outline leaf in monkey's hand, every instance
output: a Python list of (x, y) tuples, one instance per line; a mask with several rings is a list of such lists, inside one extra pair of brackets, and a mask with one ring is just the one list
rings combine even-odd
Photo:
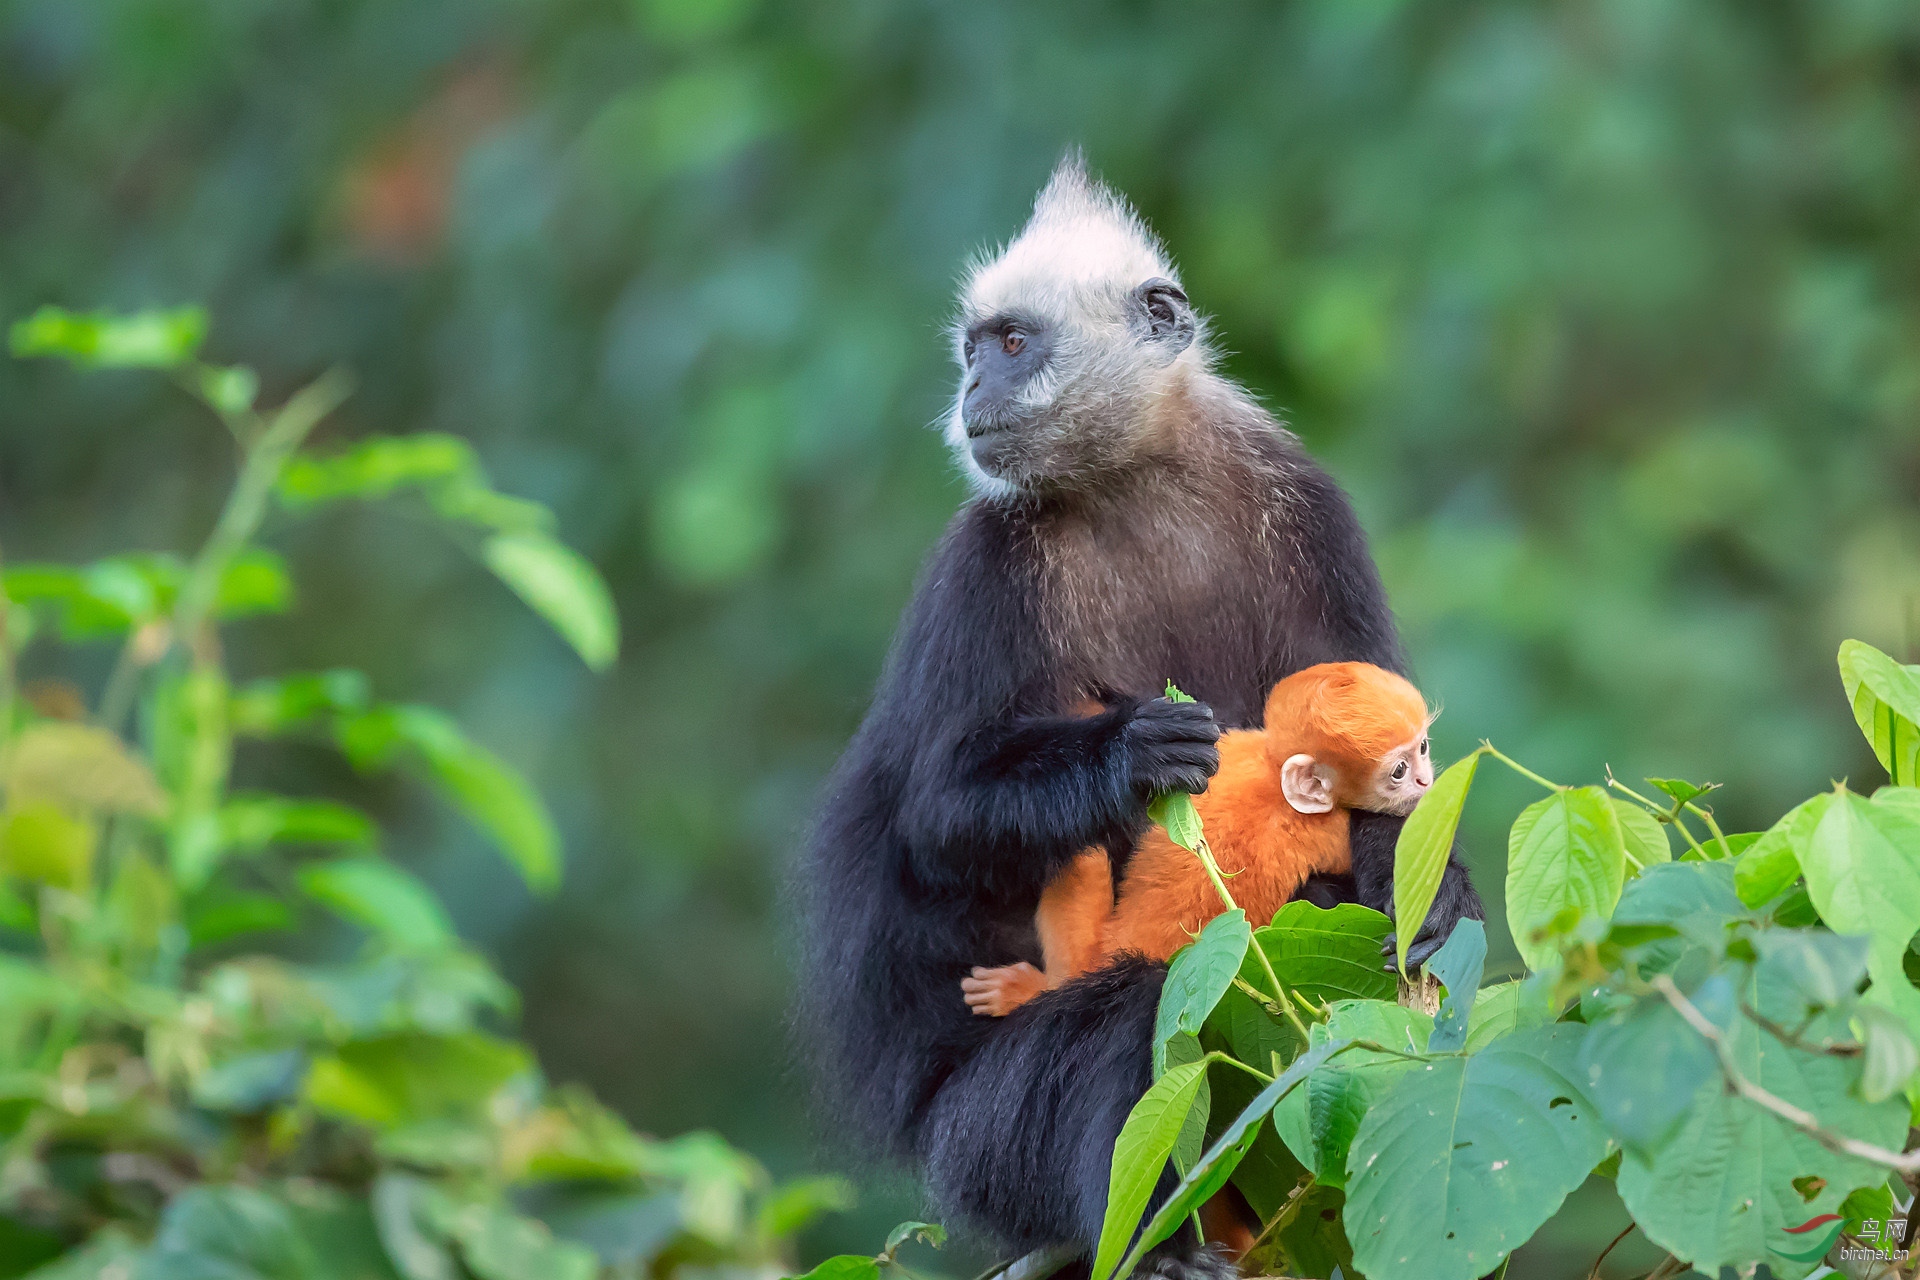
[(1176, 953), (1169, 966), (1158, 1009), (1154, 1040), (1155, 1069), (1164, 1071), (1166, 1042), (1180, 1031), (1197, 1035), (1240, 969), (1253, 933), (1243, 910), (1234, 909), (1210, 921), (1195, 942)]
[(1179, 703), (1193, 703), (1198, 701), (1178, 688), (1172, 681), (1167, 680), (1165, 696), (1170, 702)]
[(1182, 791), (1169, 791), (1155, 798), (1149, 805), (1148, 812), (1150, 819), (1165, 829), (1170, 839), (1182, 847), (1197, 853), (1203, 834), (1201, 821), (1189, 793)]

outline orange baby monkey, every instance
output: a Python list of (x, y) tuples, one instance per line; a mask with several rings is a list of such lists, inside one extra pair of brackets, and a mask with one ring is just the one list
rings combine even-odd
[[(1237, 902), (1256, 924), (1266, 922), (1314, 874), (1350, 871), (1349, 809), (1406, 814), (1434, 780), (1427, 733), (1432, 718), (1420, 693), (1404, 678), (1375, 665), (1348, 662), (1322, 664), (1302, 670), (1275, 685), (1265, 705), (1265, 729), (1229, 732), (1219, 742), (1221, 764), (1207, 791), (1193, 796), (1208, 842)], [(966, 1003), (979, 1015), (1003, 1016), (1036, 995), (1131, 951), (1165, 961), (1225, 908), (1198, 858), (1154, 827), (1141, 839), (1115, 899), (1107, 851), (1089, 848), (1045, 888), (1035, 917), (1045, 969), (1026, 963), (974, 970), (961, 982)]]

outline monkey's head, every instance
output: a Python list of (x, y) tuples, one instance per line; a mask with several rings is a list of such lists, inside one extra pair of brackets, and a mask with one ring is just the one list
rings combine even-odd
[(1409, 813), (1434, 780), (1428, 735), (1432, 718), (1420, 693), (1403, 677), (1369, 663), (1325, 663), (1302, 670), (1276, 685), (1266, 704), (1267, 752), (1279, 773), (1284, 798), (1299, 813), (1319, 813), (1343, 807), (1400, 815)]
[(964, 469), (980, 491), (1002, 496), (1087, 483), (1152, 455), (1159, 443), (1152, 409), (1175, 377), (1206, 366), (1203, 322), (1194, 314), (1162, 247), (1124, 200), (1088, 175), (1079, 156), (1069, 155), (1040, 194), (1027, 227), (997, 254), (974, 265), (965, 284), (952, 334), (961, 377), (945, 434)]

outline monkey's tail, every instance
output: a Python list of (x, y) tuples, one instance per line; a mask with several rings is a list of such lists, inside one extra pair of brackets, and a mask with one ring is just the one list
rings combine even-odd
[(1133, 1105), (1149, 1087), (1151, 1034), (1166, 967), (1136, 954), (1035, 998), (1001, 1021), (938, 1090), (919, 1135), (929, 1194), (949, 1222), (965, 1222), (1020, 1250), (1071, 1242), (1091, 1251), (1097, 1243), (1105, 1211), (1113, 1145)]

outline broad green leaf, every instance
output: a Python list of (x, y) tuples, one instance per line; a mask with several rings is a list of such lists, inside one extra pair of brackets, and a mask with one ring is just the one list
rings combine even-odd
[[(1165, 1201), (1141, 1231), (1114, 1274), (1114, 1280), (1126, 1280), (1148, 1250), (1173, 1234), (1202, 1204), (1225, 1185), (1254, 1142), (1275, 1105), (1333, 1055), (1345, 1049), (1345, 1045), (1323, 1044), (1309, 1049), (1261, 1091), (1248, 1106), (1227, 1125), (1193, 1168), (1186, 1172)], [(1096, 1266), (1095, 1280), (1103, 1280)], [(1121, 1229), (1130, 1235), (1131, 1225)]]
[(194, 1105), (211, 1110), (245, 1113), (256, 1113), (298, 1096), (309, 1064), (306, 1054), (296, 1048), (240, 1054), (198, 1074), (191, 1082)]
[(1148, 812), (1150, 820), (1162, 827), (1173, 842), (1190, 851), (1197, 851), (1203, 838), (1201, 821), (1189, 793), (1178, 791), (1164, 792), (1149, 803)]
[(306, 1080), (306, 1098), (320, 1110), (383, 1128), (432, 1121), (458, 1121), (483, 1118), (486, 1104), (496, 1091), (530, 1070), (532, 1065), (523, 1047), (477, 1032), (443, 1035), (409, 1032), (354, 1040), (339, 1046), (334, 1054), (315, 1060)]
[(1396, 966), (1404, 974), (1407, 951), (1424, 923), (1448, 863), (1457, 827), (1482, 752), (1476, 750), (1442, 771), (1407, 819), (1396, 844), (1394, 875), (1394, 920), (1407, 923), (1396, 931)]
[(1114, 1146), (1105, 1218), (1092, 1269), (1093, 1280), (1106, 1280), (1127, 1250), (1153, 1191), (1167, 1165), (1206, 1074), (1207, 1062), (1203, 1060), (1168, 1068), (1133, 1107)]
[(222, 847), (242, 852), (254, 852), (279, 843), (336, 844), (365, 847), (373, 843), (377, 832), (371, 818), (358, 809), (331, 801), (298, 799), (255, 793), (234, 794), (218, 811)]
[(296, 922), (293, 911), (283, 899), (272, 895), (209, 890), (192, 901), (188, 908), (186, 922), (190, 948), (196, 949), (212, 946), (249, 932), (291, 930)]
[[(1583, 1087), (1604, 1118), (1609, 1132), (1629, 1150), (1651, 1156), (1659, 1151), (1687, 1116), (1704, 1081), (1717, 1077), (1717, 1061), (1708, 1042), (1690, 1027), (1663, 997), (1645, 997), (1592, 1024), (1579, 1048), (1578, 1061)], [(1712, 1021), (1724, 1027), (1734, 1016), (1733, 986), (1725, 976), (1714, 976), (1689, 996)]]
[(1156, 1064), (1165, 1063), (1164, 1046), (1168, 1038), (1182, 1031), (1196, 1036), (1241, 968), (1252, 935), (1243, 910), (1227, 911), (1208, 922), (1197, 939), (1172, 957), (1161, 995), (1156, 1019), (1154, 1052)]
[(145, 1250), (139, 1247), (120, 1228), (109, 1226), (94, 1235), (83, 1245), (28, 1273), (27, 1280), (127, 1280), (135, 1275)]
[(387, 1171), (376, 1179), (368, 1197), (379, 1237), (389, 1259), (404, 1280), (465, 1280), (462, 1271), (441, 1231), (433, 1224), (445, 1195), (425, 1179), (411, 1174)]
[(495, 534), (484, 543), (482, 557), (489, 568), (562, 635), (590, 668), (602, 672), (612, 665), (618, 653), (619, 629), (613, 601), (604, 581), (589, 562), (557, 539), (541, 533)]
[(1850, 1003), (1867, 974), (1869, 940), (1862, 937), (1841, 935), (1822, 929), (1775, 929), (1757, 933), (1751, 940), (1760, 958), (1756, 976), (1790, 1003), (1794, 1025), (1811, 1014)]
[[(630, 1189), (629, 1183), (568, 1178), (558, 1181), (543, 1180), (522, 1187), (517, 1197), (559, 1236), (591, 1248), (605, 1266), (642, 1270), (683, 1235), (678, 1190)], [(861, 1256), (869, 1264), (874, 1259)]]
[[(1628, 1149), (1621, 1164), (1616, 1186), (1627, 1208), (1648, 1238), (1708, 1274), (1765, 1261), (1782, 1277), (1805, 1275), (1808, 1264), (1794, 1261), (1805, 1241), (1785, 1232), (1824, 1212), (1833, 1212), (1852, 1189), (1884, 1181), (1885, 1169), (1829, 1151), (1790, 1125), (1729, 1091), (1715, 1071), (1697, 1087), (1679, 1127), (1652, 1162)], [(1870, 1143), (1899, 1148), (1906, 1135), (1908, 1107), (1903, 1098), (1868, 1104), (1854, 1092), (1862, 1069), (1858, 1061), (1788, 1048), (1744, 1017), (1732, 1017), (1726, 1034), (1732, 1059), (1744, 1078), (1816, 1116), (1823, 1127)]]
[(1612, 803), (1599, 787), (1581, 787), (1558, 792), (1526, 808), (1514, 823), (1510, 836), (1506, 904), (1509, 925), (1519, 952), (1531, 968), (1544, 963), (1558, 951), (1552, 940), (1538, 936), (1565, 912), (1576, 918), (1609, 916), (1619, 899), (1624, 881), (1625, 849), (1623, 836)]
[(1693, 862), (1669, 863), (1654, 867), (1625, 886), (1611, 915), (1615, 926), (1680, 925), (1699, 917), (1711, 920), (1714, 928), (1750, 914), (1733, 889), (1736, 868), (1727, 862)]
[(1838, 662), (1843, 685), (1857, 723), (1893, 783), (1910, 786), (1920, 783), (1920, 672), (1898, 663), (1876, 648), (1856, 640), (1847, 640), (1839, 647)]
[[(1305, 901), (1292, 901), (1276, 912), (1270, 925), (1254, 931), (1254, 943), (1264, 951), (1283, 985), (1323, 1004), (1344, 999), (1393, 1000), (1397, 993), (1397, 978), (1382, 968), (1380, 947), (1393, 925), (1385, 914), (1355, 903), (1342, 903), (1328, 911)], [(1241, 977), (1259, 988), (1266, 980), (1257, 958), (1250, 955)]]
[(1905, 978), (1904, 961), (1909, 941), (1920, 928), (1920, 826), (1900, 802), (1875, 803), (1837, 788), (1801, 856), (1808, 893), (1822, 920), (1835, 932), (1867, 936), (1870, 940), (1868, 968), (1874, 982), (1867, 998), (1897, 1011), (1911, 1027), (1920, 1027), (1920, 995)]
[[(1211, 1080), (1204, 1076), (1176, 1143), (1172, 1157), (1176, 1169), (1183, 1172), (1198, 1158), (1204, 1148), (1205, 1136), (1211, 1115), (1212, 1099)], [(1178, 1031), (1163, 1044), (1164, 1061), (1160, 1069), (1203, 1061), (1207, 1052), (1196, 1035)]]
[(478, 1280), (594, 1280), (599, 1262), (590, 1248), (555, 1238), (545, 1225), (497, 1205), (481, 1203), (461, 1207), (448, 1224), (461, 1247), (462, 1258)]
[(349, 920), (378, 934), (388, 945), (401, 950), (440, 950), (456, 941), (453, 927), (440, 903), (423, 883), (402, 869), (379, 858), (369, 857), (314, 863), (299, 871), (299, 884), (307, 894)]
[(524, 779), (492, 753), (469, 740), (451, 718), (434, 709), (416, 705), (394, 705), (340, 719), (336, 731), (343, 750), (359, 768), (385, 766), (397, 760), (424, 765), (428, 777), (480, 828), (489, 834), (533, 889), (547, 893), (558, 884), (560, 860), (558, 835), (543, 803)]
[(776, 1187), (760, 1206), (757, 1215), (757, 1229), (768, 1238), (785, 1238), (807, 1228), (823, 1215), (848, 1211), (854, 1207), (857, 1199), (854, 1187), (847, 1179), (834, 1176), (808, 1176), (787, 1181)]
[(75, 809), (156, 817), (166, 810), (167, 799), (146, 763), (134, 756), (116, 735), (96, 727), (64, 721), (41, 721), (20, 731), (0, 754), (0, 784), (11, 803), (48, 802)]
[(124, 315), (102, 312), (80, 313), (49, 305), (11, 326), (12, 353), (20, 357), (62, 357), (82, 368), (171, 368), (192, 360), (205, 336), (207, 324), (205, 312), (197, 307), (145, 311)]
[(1606, 1153), (1607, 1138), (1573, 1078), (1572, 1057), (1585, 1028), (1549, 1026), (1509, 1037), (1473, 1055), (1432, 1060), (1404, 1076), (1368, 1110), (1349, 1151), (1345, 1226), (1357, 1269), (1373, 1280), (1477, 1280), (1533, 1235)]
[(835, 1255), (824, 1260), (797, 1280), (880, 1280), (880, 1267), (873, 1257), (864, 1255)]
[(1621, 797), (1609, 796), (1624, 839), (1628, 876), (1637, 875), (1647, 867), (1671, 861), (1671, 845), (1665, 826), (1657, 820), (1641, 805)]
[(1801, 875), (1801, 857), (1811, 841), (1812, 835), (1832, 798), (1832, 793), (1821, 793), (1794, 807), (1740, 854), (1735, 871), (1735, 888), (1744, 904), (1757, 908), (1785, 892)]
[(1553, 1018), (1547, 991), (1522, 978), (1482, 988), (1476, 993), (1470, 1014), (1465, 1049), (1472, 1053), (1505, 1036), (1551, 1022)]
[(1423, 1012), (1383, 1001), (1349, 1001), (1334, 1005), (1327, 1023), (1312, 1027), (1313, 1046), (1365, 1040), (1392, 1052), (1382, 1052), (1356, 1045), (1313, 1074), (1304, 1088), (1295, 1091), (1275, 1106), (1272, 1125), (1290, 1149), (1324, 1186), (1346, 1186), (1349, 1145), (1373, 1102), (1405, 1074), (1420, 1067), (1417, 1057), (1433, 1032), (1433, 1020)]
[(139, 1280), (323, 1280), (316, 1257), (298, 1231), (292, 1215), (283, 1203), (262, 1191), (239, 1184), (192, 1187), (173, 1199), (162, 1214), (159, 1231), (138, 1270)]
[(78, 892), (88, 887), (100, 832), (91, 820), (75, 816), (58, 806), (44, 802), (27, 802), (0, 809), (0, 870), (27, 881), (46, 884)]
[(1862, 1004), (1855, 1009), (1854, 1017), (1858, 1032), (1864, 1044), (1863, 1071), (1859, 1088), (1861, 1097), (1868, 1102), (1878, 1102), (1902, 1092), (1920, 1067), (1920, 1054), (1904, 1021), (1891, 1010), (1873, 1004)]
[(1425, 964), (1425, 971), (1447, 987), (1447, 994), (1436, 1018), (1426, 1048), (1429, 1053), (1454, 1052), (1464, 1049), (1468, 1032), (1469, 1018), (1484, 966), (1486, 947), (1485, 929), (1480, 921), (1464, 918), (1457, 922), (1447, 941)]

